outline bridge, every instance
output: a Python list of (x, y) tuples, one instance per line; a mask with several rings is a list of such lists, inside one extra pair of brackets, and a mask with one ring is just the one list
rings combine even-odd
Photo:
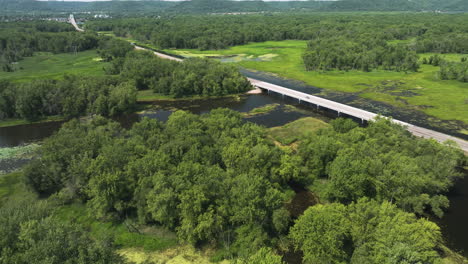
[[(359, 119), (363, 122), (373, 120), (379, 115), (377, 114), (354, 107), (326, 99), (301, 92), (291, 89), (266, 82), (261, 81), (251, 78), (247, 78), (253, 86), (269, 92), (273, 92), (296, 99), (300, 102), (306, 102), (310, 104), (315, 105), (317, 109), (322, 108), (328, 109), (336, 112), (339, 117), (342, 114)], [(417, 126), (398, 120), (392, 119), (393, 122), (404, 127), (415, 136), (426, 138), (432, 138), (442, 143), (448, 140), (454, 141), (463, 151), (468, 153), (468, 142), (464, 140), (435, 131)]]
[[(301, 92), (288, 88), (251, 78), (247, 78), (254, 87), (271, 92), (273, 92), (296, 99), (300, 102), (306, 102), (310, 104), (315, 105), (317, 109), (322, 108), (336, 111), (338, 116), (342, 114), (359, 119), (363, 122), (374, 120), (378, 115), (378, 114), (350, 106), (326, 99)], [(398, 120), (392, 119), (393, 122), (406, 128), (411, 133), (416, 136), (424, 138), (431, 138), (442, 143), (448, 140), (455, 142), (465, 153), (468, 153), (468, 142), (464, 140), (442, 133), (432, 130), (417, 126)], [(162, 58), (182, 62), (182, 59), (158, 52), (136, 45), (134, 45), (136, 50), (144, 50), (153, 52), (157, 56)], [(76, 30), (81, 32), (85, 30), (79, 28), (72, 13), (68, 21), (74, 26)]]

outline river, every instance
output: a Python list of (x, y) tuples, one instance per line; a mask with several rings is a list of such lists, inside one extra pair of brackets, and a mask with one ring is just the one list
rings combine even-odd
[[(282, 99), (281, 96), (260, 94), (256, 95), (245, 95), (237, 97), (233, 97), (214, 99), (171, 101), (162, 101), (155, 105), (154, 109), (138, 114), (131, 114), (115, 119), (124, 126), (128, 128), (143, 117), (155, 118), (165, 122), (176, 109), (186, 110), (196, 114), (204, 114), (213, 109), (223, 107), (242, 112), (248, 112), (255, 108), (276, 103), (280, 105), (275, 110), (266, 114), (256, 116), (245, 119), (247, 120), (266, 127), (271, 127), (280, 126), (303, 117), (308, 116), (319, 118), (323, 120), (330, 120), (335, 115), (324, 110), (319, 111), (302, 105), (298, 105), (296, 100), (290, 99)], [(438, 221), (449, 244), (452, 248), (466, 256), (468, 251), (468, 212), (465, 207), (468, 203), (468, 176), (457, 183), (454, 189), (448, 194), (451, 202), (450, 209), (442, 219)], [(50, 122), (48, 123), (42, 123), (0, 128), (0, 147), (12, 147), (39, 141), (50, 136), (60, 128), (62, 122)], [(309, 87), (301, 87), (312, 93), (317, 88)], [(296, 110), (292, 110), (285, 105), (296, 105)], [(304, 195), (304, 193), (299, 192), (299, 195)], [(288, 83), (289, 88), (292, 83)]]

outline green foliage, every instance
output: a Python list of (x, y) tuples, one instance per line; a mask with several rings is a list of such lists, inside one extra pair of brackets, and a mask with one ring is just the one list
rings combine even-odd
[(123, 62), (121, 74), (124, 78), (134, 80), (139, 90), (150, 89), (159, 94), (169, 95), (175, 97), (179, 97), (196, 95), (211, 96), (224, 96), (222, 95), (241, 93), (250, 90), (251, 86), (247, 79), (241, 75), (236, 67), (211, 60), (194, 58), (185, 60), (184, 63), (180, 63), (159, 58), (148, 52), (132, 52)]
[(425, 219), (417, 219), (414, 214), (406, 213), (399, 209), (393, 204), (386, 202), (380, 203), (373, 201), (362, 199), (348, 206), (340, 204), (317, 205), (310, 208), (300, 217), (292, 229), (290, 235), (296, 248), (304, 251), (304, 263), (440, 263), (440, 257), (437, 252), (437, 246), (443, 238), (437, 225)]
[(256, 252), (252, 255), (246, 259), (243, 259), (237, 260), (236, 264), (285, 264), (282, 260), (281, 256), (276, 255), (272, 249), (263, 247)]
[(308, 43), (308, 48), (303, 57), (304, 63), (307, 70), (323, 70), (327, 71), (336, 69), (339, 70), (361, 70), (367, 72), (377, 68), (381, 68), (387, 70), (402, 71), (406, 72), (411, 71), (415, 72), (419, 69), (418, 58), (417, 54), (409, 48), (402, 45), (390, 45), (384, 40), (385, 36), (379, 35), (370, 36), (363, 34), (356, 34), (348, 36), (324, 36)]
[(43, 51), (57, 53), (82, 51), (92, 49), (98, 47), (98, 38), (96, 34), (92, 33), (86, 33), (82, 34), (74, 31), (71, 26), (55, 22), (35, 21), (33, 22), (5, 23), (0, 23), (0, 62), (4, 71), (14, 71), (11, 65), (11, 63), (20, 61), (24, 57), (32, 56), (35, 51)]
[(407, 211), (423, 214), (429, 210), (439, 216), (443, 216), (443, 209), (448, 207), (448, 199), (444, 195), (460, 175), (456, 168), (467, 161), (461, 151), (429, 140), (416, 139), (401, 127), (392, 124), (387, 120), (381, 119), (370, 124), (368, 128), (355, 128), (346, 133), (342, 133), (331, 130), (323, 130), (316, 136), (311, 137), (299, 147), (299, 153), (303, 158), (303, 164), (309, 171), (311, 178), (322, 177), (328, 179), (325, 198), (344, 203), (355, 201), (362, 197), (374, 198), (380, 201), (390, 201)]
[(332, 126), (335, 132), (342, 133), (346, 133), (355, 128), (358, 127), (358, 124), (350, 119), (344, 118), (339, 118), (332, 120), (330, 123)]
[(213, 242), (224, 244), (230, 253), (247, 256), (268, 243), (271, 234), (277, 232), (285, 233), (289, 225), (289, 214), (282, 208), (285, 197), (282, 188), (275, 182), (283, 182), (276, 174), (282, 152), (269, 143), (262, 128), (242, 121), (242, 114), (224, 109), (218, 109), (205, 116), (198, 116), (181, 111), (175, 112), (165, 124), (153, 120), (145, 119), (128, 131), (122, 130), (117, 124), (97, 117), (89, 123), (69, 122), (54, 136), (47, 140), (40, 149), (40, 158), (29, 165), (25, 172), (29, 184), (40, 193), (49, 194), (58, 192), (87, 202), (87, 206), (97, 218), (121, 219), (127, 216), (138, 216), (141, 223), (157, 223), (176, 232), (180, 240), (195, 244), (201, 242)]
[(297, 249), (300, 249), (305, 253), (303, 258), (306, 263), (344, 263), (348, 262), (348, 257), (344, 248), (346, 241), (350, 239), (348, 233), (350, 223), (345, 214), (346, 210), (345, 206), (341, 204), (332, 204), (328, 205), (317, 205), (312, 207), (305, 211), (304, 215), (299, 218), (299, 219), (291, 230), (291, 236)]
[(6, 84), (0, 92), (0, 98), (9, 103), (0, 106), (0, 116), (7, 118), (23, 118), (31, 121), (48, 116), (61, 115), (69, 118), (76, 117), (87, 114), (97, 114), (105, 116), (113, 116), (131, 111), (135, 107), (136, 101), (136, 89), (131, 83), (123, 82), (117, 78), (111, 77), (98, 78), (91, 77), (65, 76), (64, 80), (60, 81), (42, 80), (34, 81), (30, 83), (20, 84)]
[(27, 200), (21, 200), (11, 201), (1, 207), (0, 214), (0, 223), (2, 227), (0, 231), (0, 263), (58, 263), (126, 263), (123, 259), (115, 253), (112, 245), (112, 241), (107, 238), (103, 238), (96, 240), (91, 239), (78, 225), (63, 222), (58, 220), (52, 216), (52, 206), (46, 202), (40, 202), (25, 199)]
[(447, 62), (443, 61), (441, 65), (439, 73), (439, 78), (443, 80), (457, 80), (464, 83), (468, 82), (468, 62)]

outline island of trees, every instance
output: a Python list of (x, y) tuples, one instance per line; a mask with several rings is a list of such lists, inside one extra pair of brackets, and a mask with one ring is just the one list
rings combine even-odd
[[(272, 263), (283, 263), (276, 252), (294, 250), (302, 251), (304, 263), (390, 263), (404, 261), (436, 263), (443, 257), (443, 240), (438, 225), (420, 216), (436, 215), (440, 217), (448, 206), (446, 192), (461, 175), (456, 169), (467, 162), (463, 153), (452, 146), (414, 137), (403, 128), (385, 119), (376, 120), (366, 128), (359, 127), (350, 120), (338, 119), (332, 122), (332, 127), (323, 129), (302, 139), (297, 149), (279, 148), (268, 138), (265, 128), (243, 121), (240, 113), (225, 109), (219, 109), (200, 116), (181, 111), (175, 112), (166, 123), (144, 118), (127, 131), (117, 123), (98, 116), (87, 121), (73, 120), (63, 126), (57, 134), (46, 140), (39, 150), (39, 156), (26, 167), (24, 174), (27, 185), (43, 197), (49, 197), (46, 202), (30, 203), (20, 215), (11, 213), (23, 203), (14, 201), (1, 210), (0, 222), (10, 230), (0, 245), (3, 260), (10, 261), (25, 259), (47, 260), (46, 252), (61, 252), (55, 263), (85, 259), (84, 263), (92, 263), (100, 255), (101, 263), (124, 262), (112, 252), (113, 244), (100, 240), (90, 242), (79, 226), (60, 224), (45, 206), (83, 203), (96, 219), (122, 222), (131, 219), (143, 225), (158, 225), (175, 232), (179, 241), (199, 247), (210, 245), (218, 250), (218, 259), (236, 258), (249, 263), (264, 263), (263, 259), (270, 259)], [(311, 207), (298, 217), (292, 215), (287, 206), (293, 194), (291, 184), (305, 186), (321, 185), (315, 190), (321, 201), (328, 201)], [(64, 243), (49, 243), (49, 232), (57, 233), (67, 240), (73, 231), (80, 240)]]

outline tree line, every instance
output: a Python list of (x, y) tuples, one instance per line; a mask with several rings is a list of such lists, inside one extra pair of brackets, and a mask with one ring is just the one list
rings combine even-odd
[(79, 225), (71, 222), (65, 222), (57, 218), (54, 214), (57, 204), (51, 201), (38, 201), (30, 197), (11, 200), (0, 206), (0, 224), (2, 227), (0, 230), (0, 263), (4, 264), (11, 263), (25, 264), (32, 263), (48, 263), (52, 264), (73, 263), (89, 264), (102, 263), (123, 264), (128, 262), (124, 258), (117, 254), (111, 238), (107, 237), (91, 238), (88, 232)]
[(149, 89), (159, 94), (169, 95), (176, 98), (193, 95), (214, 96), (242, 93), (251, 89), (251, 86), (247, 79), (240, 73), (237, 67), (209, 59), (195, 58), (187, 59), (182, 63), (159, 58), (155, 56), (150, 52), (143, 52), (139, 51), (130, 53), (124, 60), (116, 61), (111, 67), (114, 73), (119, 72), (124, 78), (134, 80), (138, 89), (143, 90)]
[(457, 80), (461, 82), (468, 82), (468, 57), (462, 57), (459, 62), (452, 62), (445, 60), (442, 56), (438, 55), (433, 55), (428, 58), (423, 58), (423, 64), (426, 64), (436, 66), (440, 66), (440, 69), (438, 73), (438, 77), (442, 80)]
[(113, 31), (117, 36), (126, 37), (131, 37), (140, 41), (150, 43), (162, 49), (173, 48), (182, 49), (186, 48), (203, 50), (212, 49), (220, 49), (252, 42), (261, 42), (271, 40), (286, 40), (290, 39), (305, 40), (315, 40), (323, 37), (342, 36), (348, 38), (357, 39), (374, 35), (376, 39), (388, 40), (407, 40), (414, 39), (416, 44), (411, 47), (418, 52), (466, 52), (466, 40), (468, 31), (465, 14), (436, 15), (432, 14), (338, 14), (318, 13), (313, 15), (297, 13), (269, 14), (259, 14), (230, 16), (216, 15), (206, 16), (184, 15), (153, 18), (133, 18), (89, 21), (86, 26), (88, 30), (103, 31)]
[(344, 70), (360, 70), (368, 72), (374, 69), (381, 68), (385, 70), (404, 71), (406, 72), (411, 71), (416, 72), (419, 68), (419, 58), (415, 51), (404, 45), (389, 45), (385, 40), (368, 36), (361, 35), (356, 38), (349, 39), (341, 37), (322, 38), (308, 42), (308, 48), (303, 55), (303, 59), (306, 70)]
[[(108, 117), (130, 112), (135, 109), (138, 90), (152, 90), (156, 93), (178, 97), (197, 95), (208, 96), (219, 96), (248, 91), (252, 87), (245, 77), (241, 75), (236, 67), (211, 60), (194, 58), (181, 63), (171, 61), (159, 58), (150, 52), (134, 51), (134, 47), (128, 42), (109, 37), (99, 36), (95, 40), (97, 51), (102, 59), (110, 64), (104, 67), (107, 76), (93, 77), (64, 76), (63, 80), (37, 80), (27, 83), (11, 83), (7, 81), (0, 81), (0, 119), (11, 118), (20, 118), (30, 120), (37, 120), (44, 117), (58, 115), (67, 118), (96, 114)], [(53, 44), (54, 40), (61, 38), (60, 33), (49, 33), (54, 37), (43, 43)], [(60, 31), (60, 27), (55, 29), (56, 24), (52, 23), (48, 30), (53, 31)], [(25, 23), (36, 28), (44, 25), (40, 23), (36, 24)], [(7, 48), (15, 41), (8, 40)], [(79, 38), (86, 38), (85, 34)]]
[(23, 58), (31, 56), (38, 51), (58, 53), (82, 51), (97, 48), (99, 43), (99, 38), (97, 34), (88, 32), (84, 33), (75, 32), (73, 27), (68, 24), (55, 22), (41, 21), (34, 21), (30, 22), (6, 22), (0, 23), (0, 62), (3, 71), (10, 72), (16, 70), (12, 63), (17, 62)]
[(67, 76), (62, 80), (58, 81), (54, 80), (38, 80), (23, 84), (11, 84), (7, 82), (0, 82), (0, 118), (19, 118), (31, 121), (37, 120), (44, 117), (58, 115), (67, 118), (71, 118), (89, 114), (91, 115), (96, 114), (104, 116), (113, 116), (131, 111), (135, 109), (136, 99), (136, 90), (134, 85), (130, 82), (126, 82), (114, 77), (88, 77)]
[(307, 70), (356, 70), (369, 71), (376, 69), (410, 72), (418, 71), (419, 66), (417, 53), (431, 52), (440, 53), (468, 53), (468, 29), (465, 22), (467, 15), (402, 14), (382, 15), (368, 15), (358, 14), (346, 15), (324, 14), (307, 15), (298, 13), (291, 14), (276, 14), (225, 16), (183, 16), (151, 18), (140, 18), (90, 21), (86, 28), (98, 31), (113, 31), (117, 36), (134, 38), (140, 41), (150, 43), (162, 49), (198, 49), (202, 50), (219, 49), (255, 42), (295, 39), (309, 41), (308, 48), (303, 55), (304, 65)]
[[(265, 128), (243, 121), (240, 113), (225, 109), (217, 109), (206, 115), (199, 116), (182, 111), (174, 112), (166, 123), (144, 118), (127, 131), (112, 121), (97, 117), (87, 122), (72, 121), (64, 125), (58, 133), (45, 141), (39, 151), (39, 158), (28, 165), (24, 172), (28, 185), (42, 195), (55, 194), (65, 202), (82, 201), (98, 219), (118, 219), (133, 218), (144, 224), (163, 226), (176, 232), (179, 240), (196, 245), (214, 244), (225, 258), (239, 257), (247, 260), (267, 258), (276, 263), (282, 263), (269, 248), (294, 247), (303, 251), (305, 263), (360, 263), (367, 262), (391, 263), (394, 259), (434, 264), (442, 257), (438, 250), (441, 244), (440, 231), (436, 224), (415, 216), (431, 214), (441, 216), (448, 205), (447, 191), (461, 175), (455, 170), (466, 163), (466, 158), (460, 150), (434, 141), (416, 138), (400, 127), (384, 119), (375, 121), (366, 128), (357, 127), (352, 121), (340, 119), (332, 122), (333, 126), (303, 139), (296, 152), (277, 147), (268, 139)], [(288, 183), (295, 182), (307, 187), (318, 181), (325, 182), (318, 195), (331, 204), (310, 207), (296, 222), (285, 206), (291, 198), (291, 188)]]

